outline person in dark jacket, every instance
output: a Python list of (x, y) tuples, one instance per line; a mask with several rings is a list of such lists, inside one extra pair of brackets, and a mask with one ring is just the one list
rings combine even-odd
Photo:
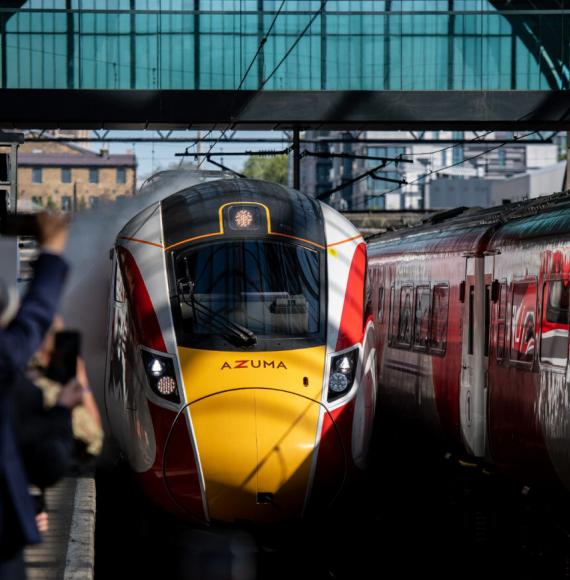
[(38, 216), (39, 240), (42, 251), (35, 266), (34, 276), (27, 293), (15, 317), (6, 328), (0, 329), (0, 580), (19, 580), (26, 577), (22, 551), (26, 544), (39, 543), (41, 539), (36, 526), (34, 506), (28, 490), (28, 483), (17, 446), (14, 428), (14, 390), (29, 360), (39, 347), (44, 336), (50, 326), (58, 305), (67, 271), (67, 265), (61, 257), (67, 237), (67, 225), (63, 218), (52, 214), (42, 214)]

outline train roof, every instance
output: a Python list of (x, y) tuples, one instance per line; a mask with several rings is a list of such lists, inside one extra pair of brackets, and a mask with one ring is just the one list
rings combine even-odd
[(370, 255), (374, 255), (376, 251), (383, 254), (422, 253), (465, 253), (478, 251), (480, 246), (490, 249), (497, 245), (519, 244), (525, 240), (565, 236), (570, 236), (570, 191), (557, 194), (489, 208), (457, 208), (432, 215), (416, 226), (400, 229), (368, 239)]
[(270, 210), (271, 230), (284, 236), (306, 240), (321, 246), (325, 245), (322, 211), (318, 201), (303, 193), (272, 182), (248, 179), (210, 181), (194, 185), (171, 195), (161, 201), (164, 242), (165, 247), (175, 246), (188, 239), (206, 235), (220, 231), (219, 209), (225, 204), (245, 202), (256, 202), (264, 205)]

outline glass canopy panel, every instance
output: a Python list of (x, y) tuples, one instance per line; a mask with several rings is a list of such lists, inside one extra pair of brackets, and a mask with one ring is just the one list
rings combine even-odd
[(570, 0), (557, 1), (556, 8), (535, 9), (531, 0), (437, 0), (299, 1), (261, 0), (29, 0), (17, 8), (0, 7), (0, 79), (2, 88), (160, 89), (369, 90), (525, 90), (570, 88), (569, 23)]

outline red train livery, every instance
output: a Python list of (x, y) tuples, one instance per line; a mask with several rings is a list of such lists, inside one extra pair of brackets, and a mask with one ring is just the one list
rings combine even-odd
[(461, 208), (433, 216), (419, 226), (386, 234), (368, 244), (368, 290), (377, 330), (378, 406), (407, 425), (411, 423), (436, 434), (472, 456), (488, 461), (530, 482), (560, 481), (570, 488), (570, 375), (568, 357), (570, 274), (570, 194), (558, 195), (484, 210)]

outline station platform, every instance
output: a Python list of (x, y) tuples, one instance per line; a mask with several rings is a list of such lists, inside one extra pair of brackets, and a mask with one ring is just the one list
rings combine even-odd
[(95, 481), (93, 477), (66, 477), (56, 485), (47, 490), (46, 501), (49, 520), (49, 531), (44, 534), (42, 544), (26, 548), (25, 557), (28, 580), (92, 580), (94, 575), (95, 514), (96, 508)]

